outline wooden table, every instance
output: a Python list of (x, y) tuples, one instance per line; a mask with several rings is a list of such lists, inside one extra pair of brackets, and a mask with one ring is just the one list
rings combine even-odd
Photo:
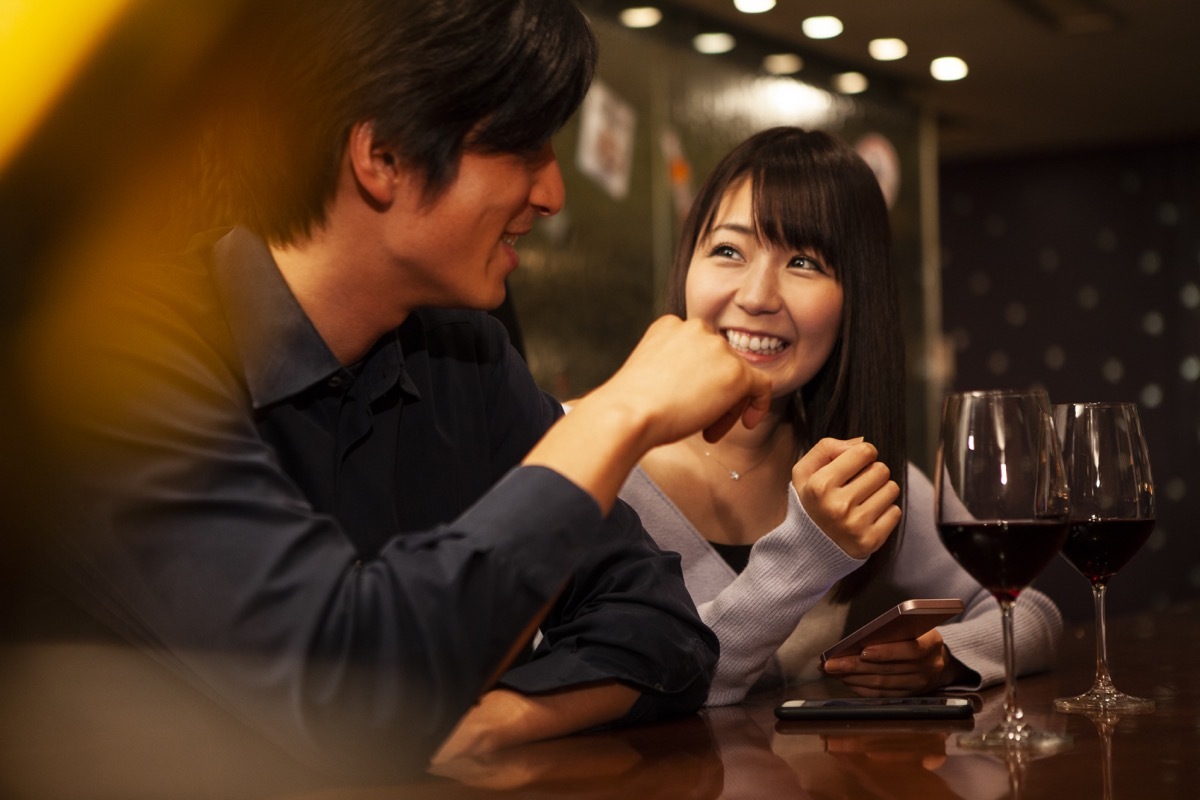
[[(1018, 797), (1069, 800), (1200, 798), (1200, 619), (1191, 608), (1116, 620), (1110, 623), (1111, 668), (1120, 689), (1157, 700), (1155, 714), (1102, 721), (1052, 711), (1052, 700), (1090, 687), (1094, 662), (1091, 625), (1067, 630), (1057, 670), (1020, 681), (1018, 699), (1033, 724), (1072, 735), (1074, 744), (1065, 752), (1029, 761), (1011, 761), (958, 747), (956, 737), (965, 730), (993, 728), (1002, 712), (1003, 690), (999, 686), (979, 693), (980, 708), (972, 723), (881, 723), (777, 724), (772, 711), (783, 695), (756, 696), (743, 705), (714, 709), (666, 723), (566, 738), (513, 749), (480, 761), (457, 765), (453, 776), (431, 775), (400, 786), (332, 785), (211, 711), (181, 704), (152, 674), (121, 670), (128, 692), (102, 674), (103, 658), (88, 658), (88, 676), (116, 688), (82, 705), (73, 697), (47, 693), (0, 694), (0, 798), (285, 798), (289, 800), (365, 800), (465, 798), (672, 798), (888, 798), (926, 800)], [(10, 657), (0, 661), (0, 670), (16, 664), (42, 675), (48, 669), (67, 669), (58, 685), (71, 686), (70, 659)], [(822, 682), (798, 688), (787, 696), (822, 697), (837, 692), (837, 684)], [(130, 714), (133, 696), (147, 707)], [(22, 708), (38, 708), (37, 723)]]
[[(1018, 700), (1032, 724), (1071, 735), (1074, 744), (1063, 752), (1037, 759), (1008, 759), (958, 747), (959, 733), (993, 728), (1002, 716), (1003, 687), (994, 687), (976, 695), (981, 704), (973, 723), (777, 723), (772, 712), (782, 695), (758, 696), (739, 706), (709, 709), (692, 718), (630, 730), (575, 737), (514, 750), (460, 772), (458, 782), (436, 779), (400, 790), (382, 790), (362, 797), (446, 798), (523, 797), (618, 798), (894, 798), (898, 800), (982, 799), (1011, 797), (1062, 800), (1200, 798), (1200, 618), (1193, 609), (1181, 609), (1109, 622), (1110, 666), (1119, 689), (1157, 700), (1156, 713), (1103, 720), (1053, 711), (1052, 699), (1089, 689), (1094, 671), (1094, 642), (1091, 625), (1072, 628), (1065, 632), (1058, 669), (1019, 681)], [(835, 684), (822, 682), (799, 688), (787, 696), (823, 697), (840, 692)]]

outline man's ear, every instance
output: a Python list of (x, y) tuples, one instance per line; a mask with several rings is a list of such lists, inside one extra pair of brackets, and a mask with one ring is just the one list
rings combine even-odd
[(371, 121), (360, 121), (352, 126), (347, 143), (347, 160), (360, 190), (376, 204), (385, 207), (393, 201), (402, 170), (398, 157), (392, 148), (376, 144), (373, 126)]

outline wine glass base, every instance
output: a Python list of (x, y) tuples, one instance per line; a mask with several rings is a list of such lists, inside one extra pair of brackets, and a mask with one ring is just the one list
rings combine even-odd
[(1156, 707), (1155, 700), (1136, 697), (1116, 691), (1101, 691), (1094, 689), (1073, 697), (1059, 698), (1054, 701), (1055, 709), (1062, 712), (1108, 712), (1128, 714), (1153, 713)]
[(958, 746), (968, 749), (1017, 751), (1037, 755), (1048, 755), (1071, 747), (1073, 740), (1070, 735), (1053, 733), (1026, 726), (1013, 730), (1001, 726), (988, 732), (976, 734), (962, 734), (957, 739)]

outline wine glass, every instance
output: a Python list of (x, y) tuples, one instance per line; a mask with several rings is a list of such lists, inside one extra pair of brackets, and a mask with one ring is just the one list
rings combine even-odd
[(1142, 547), (1155, 526), (1155, 500), (1149, 458), (1136, 407), (1133, 403), (1079, 403), (1054, 406), (1055, 426), (1062, 444), (1064, 464), (1070, 487), (1070, 526), (1062, 555), (1090, 582), (1095, 606), (1096, 649), (1096, 672), (1093, 687), (1082, 695), (1054, 700), (1059, 711), (1107, 711), (1125, 713), (1149, 713), (1155, 709), (1154, 701), (1124, 694), (1114, 687), (1107, 664), (1105, 601), (1107, 583)]
[(1053, 428), (1048, 398), (1043, 390), (998, 390), (952, 393), (945, 399), (935, 477), (936, 520), (941, 541), (957, 562), (995, 597), (1001, 607), (1006, 685), (1003, 721), (991, 731), (958, 737), (960, 746), (978, 748), (1004, 748), (1043, 755), (1070, 745), (1071, 737), (1034, 728), (1025, 720), (1016, 698), (1012, 613), (1019, 595), (1059, 551), (1067, 535), (1068, 492), (1058, 439)]

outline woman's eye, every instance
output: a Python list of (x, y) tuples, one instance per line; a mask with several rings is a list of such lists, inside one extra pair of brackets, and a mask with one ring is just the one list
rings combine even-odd
[(824, 273), (826, 271), (823, 265), (815, 259), (805, 256), (794, 256), (789, 263), (788, 267), (804, 270), (813, 270)]
[(739, 255), (737, 250), (731, 246), (727, 245), (717, 245), (711, 249), (710, 256), (725, 258), (735, 258)]

